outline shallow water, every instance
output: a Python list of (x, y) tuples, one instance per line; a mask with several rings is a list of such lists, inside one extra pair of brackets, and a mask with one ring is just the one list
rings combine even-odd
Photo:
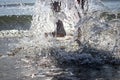
[[(73, 65), (75, 64), (72, 62), (71, 61), (70, 65), (65, 65), (70, 63), (65, 63), (60, 66), (55, 67), (55, 63), (54, 65), (52, 60), (52, 63), (49, 58), (51, 57), (45, 57), (45, 55), (41, 56), (32, 55), (26, 54), (25, 55), (24, 51), (21, 51), (21, 53), (17, 53), (14, 55), (7, 55), (7, 53), (3, 55), (3, 54), (0, 54), (1, 55), (2, 55), (0, 58), (0, 79), (3, 80), (119, 80), (120, 78), (120, 66), (118, 65), (112, 65), (108, 64), (100, 65), (99, 64), (95, 65), (91, 64), (83, 65), (79, 65), (79, 63), (75, 62), (75, 63), (80, 66)], [(4, 49), (6, 48), (5, 52), (10, 50), (6, 49), (10, 47), (5, 45), (8, 43), (8, 39), (9, 40), (9, 44), (11, 44), (12, 46), (15, 41), (17, 42), (14, 38), (13, 41), (10, 41), (13, 38), (8, 38), (6, 41), (6, 38), (2, 39), (0, 39), (0, 43), (3, 43), (1, 46), (1, 50), (2, 48)], [(6, 42), (7, 40), (7, 43), (5, 44), (3, 44)]]
[[(119, 80), (120, 78), (120, 67), (119, 65), (111, 64), (108, 63), (108, 64), (98, 63), (88, 64), (91, 59), (85, 55), (84, 54), (85, 58), (82, 58), (82, 61), (84, 62), (80, 62), (81, 58), (79, 59), (78, 57), (82, 55), (80, 54), (77, 52), (73, 53), (67, 52), (65, 54), (61, 52), (58, 52), (61, 54), (51, 52), (49, 55), (43, 48), (43, 53), (46, 53), (44, 54), (40, 54), (40, 51), (38, 46), (36, 45), (39, 45), (39, 42), (34, 43), (36, 44), (31, 44), (35, 41), (32, 41), (32, 38), (26, 40), (27, 38), (25, 36), (20, 38), (16, 36), (17, 37), (12, 37), (0, 38), (0, 80)], [(21, 30), (28, 30), (30, 29), (32, 17), (30, 16), (26, 16), (25, 14), (29, 15), (33, 14), (31, 8), (30, 6), (30, 8), (31, 14), (29, 11), (25, 12), (28, 7), (23, 7), (19, 9), (18, 8), (20, 7), (3, 8), (5, 7), (1, 8), (0, 9), (4, 12), (1, 12), (1, 15), (24, 15), (22, 16), (1, 16), (0, 19), (0, 30), (14, 30), (12, 29)], [(29, 43), (27, 45), (21, 42), (21, 40), (26, 41), (25, 43)], [(53, 54), (57, 54), (60, 58), (56, 58), (57, 56)], [(96, 59), (97, 61), (102, 60), (100, 59)], [(5, 12), (9, 9), (8, 13)], [(109, 2), (108, 4), (111, 6), (111, 5)], [(117, 17), (114, 17), (112, 16), (112, 18), (115, 18)], [(108, 17), (110, 20), (111, 18), (111, 17)], [(61, 49), (64, 51), (64, 48)], [(40, 41), (40, 39), (37, 40)], [(86, 64), (83, 63), (86, 62)], [(21, 46), (22, 44), (22, 48)], [(16, 47), (17, 45), (17, 49)]]

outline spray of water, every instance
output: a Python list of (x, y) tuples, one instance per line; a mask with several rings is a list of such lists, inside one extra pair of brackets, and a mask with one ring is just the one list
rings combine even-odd
[[(117, 44), (115, 40), (119, 41), (118, 40), (118, 39), (112, 37), (117, 34), (110, 34), (110, 31), (113, 30), (112, 26), (117, 26), (110, 23), (114, 22), (115, 21), (108, 22), (110, 21), (106, 20), (103, 14), (104, 11), (109, 10), (102, 2), (98, 0), (99, 1), (88, 0), (90, 1), (78, 0), (73, 1), (65, 0), (64, 1), (58, 0), (60, 1), (54, 0), (37, 0), (37, 1), (34, 8), (34, 12), (33, 19), (30, 31), (29, 33), (33, 34), (29, 37), (25, 37), (25, 38), (21, 40), (22, 45), (20, 46), (24, 46), (24, 50), (25, 48), (28, 52), (32, 50), (31, 54), (32, 52), (33, 54), (35, 50), (41, 54), (41, 51), (45, 49), (48, 50), (48, 54), (51, 48), (64, 48), (67, 52), (70, 51), (76, 51), (80, 50), (80, 53), (84, 48), (85, 46), (89, 44), (90, 46), (91, 47), (99, 50), (103, 50), (113, 52), (117, 49), (114, 49), (115, 44)], [(55, 31), (57, 26), (56, 23), (59, 19), (63, 24), (66, 32), (66, 36), (61, 38), (55, 36), (51, 33)], [(95, 3), (97, 3), (97, 5), (102, 7), (105, 9), (102, 11), (98, 9), (94, 8), (93, 8)], [(55, 10), (54, 6), (55, 2), (59, 2), (60, 4), (60, 11), (59, 8)], [(84, 1), (80, 3), (79, 2), (79, 1)]]
[[(34, 62), (35, 71), (38, 71), (32, 74), (38, 74), (36, 75), (46, 74), (48, 70), (41, 70), (44, 69), (40, 67), (46, 67), (46, 66), (50, 68), (55, 69), (55, 64), (56, 62), (61, 65), (66, 63), (75, 65), (78, 61), (79, 64), (85, 64), (98, 63), (102, 64), (106, 62), (103, 60), (108, 60), (110, 59), (106, 59), (106, 53), (106, 52), (110, 52), (112, 57), (116, 56), (114, 55), (119, 55), (119, 47), (120, 49), (119, 43), (120, 45), (119, 36), (119, 21), (118, 19), (110, 20), (105, 17), (107, 16), (104, 17), (103, 11), (95, 9), (92, 5), (95, 1), (100, 6), (104, 7), (105, 11), (109, 9), (103, 5), (100, 1), (91, 0), (87, 0), (81, 4), (80, 5), (79, 1), (85, 1), (83, 0), (37, 0), (34, 10), (35, 10), (32, 23), (31, 28), (29, 32), (32, 35), (23, 38), (18, 45), (22, 50), (18, 53), (22, 53), (33, 56), (29, 53), (35, 54), (35, 56), (31, 62), (30, 67)], [(55, 31), (57, 27), (56, 23), (60, 20), (63, 24), (66, 32), (66, 36), (61, 38), (56, 36), (52, 36), (54, 35), (51, 33)], [(54, 8), (53, 4), (57, 5), (56, 4), (55, 3), (59, 2), (60, 8), (57, 6), (59, 8)], [(52, 59), (54, 59), (52, 63), (51, 57), (50, 59), (49, 57), (49, 53), (53, 56)], [(42, 73), (38, 72), (40, 71), (44, 71)], [(108, 56), (110, 56), (110, 54), (107, 55)], [(24, 75), (27, 73), (23, 73)], [(27, 72), (30, 74), (31, 75), (31, 73)], [(29, 61), (30, 60), (26, 61), (29, 62)], [(95, 51), (97, 50), (98, 52)]]

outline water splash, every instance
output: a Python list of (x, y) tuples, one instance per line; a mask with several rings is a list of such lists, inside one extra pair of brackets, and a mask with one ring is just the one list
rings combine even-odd
[[(22, 47), (18, 53), (22, 54), (21, 61), (26, 63), (30, 66), (28, 71), (28, 67), (22, 66), (21, 68), (25, 67), (24, 68), (21, 72), (22, 75), (34, 77), (35, 76), (42, 77), (40, 76), (50, 75), (50, 73), (52, 69), (56, 71), (58, 71), (55, 75), (51, 75), (53, 76), (60, 75), (57, 73), (61, 72), (61, 69), (55, 67), (57, 67), (57, 66), (61, 67), (78, 66), (87, 64), (88, 66), (95, 65), (102, 65), (108, 63), (106, 62), (113, 63), (118, 61), (119, 64), (119, 58), (118, 57), (114, 55), (119, 55), (119, 24), (119, 19), (110, 20), (108, 16), (110, 15), (103, 14), (104, 10), (102, 11), (96, 9), (91, 9), (92, 1), (93, 0), (90, 0), (91, 2), (88, 2), (84, 5), (85, 7), (83, 11), (83, 7), (77, 3), (79, 2), (76, 1), (64, 0), (58, 0), (61, 1), (61, 6), (60, 13), (58, 9), (57, 12), (53, 11), (52, 7), (51, 3), (52, 4), (51, 0), (38, 0), (36, 3), (35, 7), (35, 11), (33, 17), (33, 19), (30, 31), (31, 35), (26, 37), (22, 38), (19, 44), (18, 43), (18, 47)], [(66, 33), (66, 37), (58, 38), (60, 37), (54, 37), (51, 33), (55, 31), (57, 26), (56, 23), (59, 19), (63, 22)], [(76, 38), (80, 43), (76, 42)], [(113, 61), (117, 58), (118, 59), (117, 61)], [(80, 29), (80, 33), (79, 34), (78, 29)], [(98, 1), (98, 4), (102, 3)], [(91, 3), (89, 5), (89, 7), (87, 3)], [(47, 36), (44, 34), (48, 34)], [(103, 5), (100, 6), (104, 7)], [(23, 70), (25, 69), (26, 71)]]
[[(35, 49), (35, 54), (36, 52), (36, 51), (40, 53), (46, 49), (50, 53), (51, 48), (65, 49), (66, 52), (73, 51), (78, 51), (82, 52), (86, 46), (89, 48), (94, 48), (98, 50), (109, 51), (113, 53), (115, 49), (114, 48), (116, 43), (116, 39), (118, 42), (118, 36), (119, 35), (115, 36), (116, 34), (115, 32), (116, 30), (113, 31), (115, 34), (111, 34), (111, 32), (114, 28), (112, 27), (117, 25), (112, 25), (110, 24), (114, 21), (109, 22), (105, 17), (110, 15), (108, 15), (104, 16), (104, 10), (102, 11), (98, 9), (95, 10), (91, 8), (91, 5), (94, 4), (92, 0), (89, 1), (84, 4), (80, 4), (76, 1), (67, 1), (69, 0), (61, 1), (57, 1), (60, 2), (60, 11), (56, 12), (52, 7), (54, 6), (52, 4), (56, 1), (46, 0), (38, 0), (36, 3), (35, 7), (35, 11), (33, 17), (32, 25), (30, 31), (30, 33), (33, 35), (28, 38), (25, 37), (21, 42), (25, 49), (29, 49), (27, 51), (29, 52), (30, 49), (33, 49), (33, 51), (30, 53), (34, 53), (34, 49)], [(53, 32), (55, 31), (57, 26), (56, 23), (60, 19), (63, 23), (66, 33), (66, 37), (61, 38), (57, 37), (54, 37), (52, 33)], [(98, 0), (98, 1), (94, 2), (96, 3), (100, 6), (101, 6), (105, 9), (109, 10), (107, 7), (103, 6), (102, 2)], [(78, 29), (80, 29), (80, 33), (78, 33)], [(78, 35), (78, 34), (80, 34), (79, 38)], [(83, 7), (80, 6), (84, 5), (83, 6)], [(114, 36), (115, 38), (112, 37)], [(47, 33), (47, 37), (46, 35)], [(36, 49), (37, 47), (37, 51)], [(72, 4), (74, 5), (71, 5)], [(79, 42), (76, 42), (77, 41)]]

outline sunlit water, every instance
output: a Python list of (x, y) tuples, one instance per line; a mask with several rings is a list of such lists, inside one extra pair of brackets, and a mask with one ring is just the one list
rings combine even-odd
[(36, 1), (34, 0), (0, 0), (0, 14), (1, 16), (6, 15), (32, 15), (33, 13), (33, 8)]
[[(34, 13), (34, 8), (33, 10), (34, 6), (34, 5), (36, 1), (36, 0), (0, 0), (0, 16), (3, 15), (33, 15)], [(111, 10), (116, 11), (120, 11), (120, 1), (119, 0), (115, 1), (114, 0), (110, 1), (104, 1), (103, 4), (108, 8)], [(93, 0), (94, 4), (91, 5), (94, 7), (91, 7), (95, 10), (98, 9), (96, 10), (101, 9), (99, 10), (103, 9), (102, 10), (104, 9), (99, 5), (97, 4), (99, 3), (97, 3)]]
[[(120, 79), (120, 68), (119, 65), (116, 65), (114, 64), (114, 60), (112, 60), (110, 58), (112, 65), (111, 64), (109, 64), (110, 62), (107, 61), (106, 58), (103, 57), (106, 56), (106, 55), (102, 55), (102, 57), (100, 57), (101, 56), (101, 54), (98, 53), (102, 53), (98, 51), (97, 53), (91, 50), (91, 53), (90, 52), (87, 52), (87, 47), (86, 47), (85, 51), (83, 51), (83, 53), (81, 53), (81, 50), (79, 50), (78, 45), (74, 42), (74, 38), (73, 37), (75, 37), (76, 33), (73, 33), (73, 35), (72, 38), (70, 38), (68, 37), (65, 39), (65, 38), (60, 38), (49, 36), (47, 38), (44, 35), (44, 33), (54, 31), (55, 27), (53, 22), (54, 22), (54, 19), (50, 17), (49, 18), (48, 20), (45, 20), (49, 22), (49, 24), (45, 22), (44, 22), (45, 19), (46, 19), (46, 16), (52, 15), (51, 10), (49, 9), (49, 6), (46, 7), (44, 7), (44, 4), (43, 5), (40, 5), (36, 3), (36, 5), (35, 5), (35, 12), (32, 11), (31, 9), (32, 14), (26, 13), (24, 14), (24, 11), (22, 13), (19, 12), (18, 11), (16, 12), (15, 7), (12, 7), (12, 8), (5, 8), (3, 7), (3, 9), (7, 10), (7, 9), (12, 9), (15, 10), (15, 12), (14, 11), (11, 11), (12, 13), (7, 13), (3, 11), (3, 14), (5, 13), (6, 15), (13, 15), (14, 13), (15, 15), (23, 15), (27, 14), (27, 15), (33, 15), (34, 12), (34, 15), (32, 19), (24, 15), (22, 18), (14, 16), (8, 18), (13, 18), (15, 17), (16, 20), (12, 22), (8, 20), (9, 21), (3, 20), (7, 22), (2, 21), (3, 19), (1, 20), (1, 24), (2, 26), (6, 26), (9, 29), (8, 31), (1, 31), (1, 38), (0, 39), (0, 56), (2, 57), (0, 58), (0, 64), (3, 64), (0, 67), (0, 78), (4, 80), (19, 80), (22, 79), (22, 80), (119, 80)], [(91, 25), (89, 23), (95, 24), (94, 23), (98, 22), (97, 25), (99, 25), (101, 27), (105, 25), (102, 22), (104, 22), (104, 19), (101, 19), (101, 21), (98, 20), (99, 15), (100, 12), (99, 12), (95, 14), (92, 17), (93, 17), (92, 19), (89, 19), (90, 16), (88, 15), (88, 17), (85, 18), (83, 17), (83, 21), (80, 21), (82, 25), (86, 25), (86, 20), (88, 23), (87, 25)], [(29, 21), (28, 24), (26, 22), (28, 21), (25, 21), (22, 19), (29, 20), (29, 19), (32, 20), (31, 23)], [(112, 26), (114, 26), (114, 21), (112, 21), (107, 24), (111, 23)], [(43, 12), (45, 13), (41, 13), (41, 7), (43, 8), (44, 7), (44, 9), (42, 9)], [(71, 25), (74, 25), (75, 26), (75, 22), (72, 23), (71, 21)], [(23, 20), (23, 22), (19, 22), (19, 19)], [(5, 30), (6, 28), (3, 27), (2, 28), (1, 30)], [(19, 9), (23, 9), (28, 7), (23, 7)], [(12, 25), (11, 28), (9, 29), (9, 25)], [(23, 26), (23, 27), (19, 28), (19, 26)], [(16, 29), (9, 31), (12, 28), (12, 29)], [(113, 17), (115, 20), (116, 16), (115, 17)], [(15, 26), (16, 25), (16, 27), (12, 27), (12, 26)], [(107, 4), (112, 5), (110, 3)], [(51, 21), (49, 21), (49, 19), (51, 19)], [(119, 24), (119, 20), (117, 24)], [(31, 27), (27, 27), (31, 25)], [(46, 26), (50, 28), (46, 28)], [(45, 8), (48, 10), (45, 10)], [(5, 23), (8, 25), (5, 25)], [(18, 30), (21, 30), (21, 31), (18, 31)], [(106, 8), (108, 10), (108, 8)], [(93, 10), (95, 10), (94, 8)], [(51, 13), (51, 14), (49, 14), (49, 13)], [(94, 17), (96, 17), (95, 19)], [(111, 19), (108, 17), (109, 19)], [(106, 24), (107, 22), (105, 22)], [(15, 25), (14, 23), (16, 23)], [(106, 29), (106, 27), (104, 29)], [(66, 30), (68, 30), (68, 28)], [(107, 58), (109, 60), (109, 58)], [(118, 61), (118, 63), (120, 62)], [(2, 10), (2, 7), (1, 10)], [(10, 36), (7, 35), (10, 35)], [(117, 61), (116, 62), (117, 63)]]

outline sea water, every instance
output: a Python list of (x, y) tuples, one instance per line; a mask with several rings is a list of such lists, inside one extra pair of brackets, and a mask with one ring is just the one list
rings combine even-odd
[[(33, 19), (31, 23), (31, 27), (26, 31), (30, 31), (31, 35), (23, 36), (18, 38), (18, 36), (11, 36), (15, 38), (10, 39), (8, 35), (7, 38), (1, 38), (1, 48), (3, 48), (1, 51), (2, 56), (5, 52), (5, 55), (1, 57), (1, 59), (0, 63), (2, 64), (0, 67), (1, 71), (0, 75), (1, 79), (10, 80), (16, 79), (31, 80), (29, 79), (38, 80), (66, 80), (119, 80), (120, 78), (120, 67), (117, 65), (113, 66), (115, 65), (104, 64), (104, 62), (95, 51), (90, 51), (94, 54), (89, 54), (89, 52), (87, 52), (87, 46), (84, 47), (86, 47), (86, 51), (82, 51), (84, 52), (82, 53), (78, 51), (72, 51), (70, 50), (74, 49), (69, 46), (75, 47), (74, 42), (73, 44), (74, 39), (72, 37), (71, 39), (67, 41), (64, 39), (58, 39), (51, 36), (45, 37), (44, 34), (45, 32), (54, 31), (55, 27), (51, 20), (51, 24), (50, 24), (44, 22), (48, 20), (49, 23), (50, 23), (48, 18), (47, 20), (45, 16), (49, 16), (49, 13), (46, 12), (48, 11), (51, 12), (48, 5), (45, 8), (45, 3), (42, 4), (44, 5), (40, 5), (36, 3), (35, 10), (38, 12), (33, 13)], [(100, 21), (97, 18), (90, 19), (89, 16), (87, 18), (83, 17), (83, 21), (81, 21), (83, 25), (87, 25), (85, 23), (87, 22), (89, 23), (88, 25), (93, 24), (95, 23), (93, 22), (98, 22), (97, 25), (101, 27), (103, 27), (102, 21), (104, 21), (104, 19)], [(17, 12), (11, 11), (14, 13), (10, 13), (11, 16), (12, 15), (18, 15)], [(7, 33), (3, 33), (5, 37), (9, 34), (9, 29)], [(40, 7), (44, 8), (42, 9), (43, 13), (40, 12)], [(18, 7), (13, 8), (11, 6), (10, 9), (14, 9), (17, 8), (18, 10)], [(25, 8), (24, 7), (23, 5), (20, 9), (21, 9)], [(109, 7), (105, 9), (109, 10), (110, 7), (106, 6)], [(2, 7), (3, 9), (7, 9), (6, 7)], [(47, 11), (43, 10), (47, 7)], [(49, 26), (49, 28), (43, 27), (45, 26)], [(14, 30), (10, 33), (14, 34)], [(96, 11), (96, 8), (92, 9)], [(3, 12), (2, 14), (6, 14), (6, 12), (5, 13)], [(96, 15), (91, 16), (96, 17)], [(9, 48), (7, 50), (6, 46), (7, 47)], [(66, 51), (65, 47), (66, 48), (68, 49)], [(103, 58), (105, 59), (104, 56), (103, 54)], [(104, 29), (106, 30), (106, 26)], [(21, 31), (17, 31), (20, 32), (21, 35)], [(57, 44), (57, 43), (61, 45), (57, 45)], [(8, 12), (7, 15), (9, 15), (9, 14)], [(28, 15), (27, 12), (26, 15)], [(71, 24), (74, 25), (74, 23)], [(24, 14), (19, 14), (22, 15)], [(10, 54), (13, 53), (15, 54)]]
[[(33, 7), (36, 1), (37, 0), (28, 0), (30, 1), (26, 0), (0, 0), (0, 13), (1, 17), (3, 15), (33, 15), (34, 14), (33, 11)], [(103, 4), (110, 9), (114, 11), (120, 11), (120, 1), (118, 0), (116, 1), (112, 0), (110, 1), (103, 1)], [(95, 10), (97, 7), (97, 10), (100, 9), (102, 8), (100, 6), (96, 7), (93, 6), (98, 4), (95, 3), (93, 4), (92, 5)], [(27, 4), (29, 5), (25, 7), (25, 5), (24, 7), (20, 6), (17, 5), (19, 4), (23, 4), (23, 6), (25, 2)], [(8, 7), (3, 7), (6, 6), (7, 6), (8, 4)]]

